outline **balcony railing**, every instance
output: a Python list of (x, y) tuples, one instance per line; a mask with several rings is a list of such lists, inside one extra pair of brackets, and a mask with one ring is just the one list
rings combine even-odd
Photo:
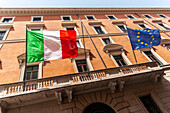
[(127, 67), (118, 67), (101, 70), (92, 71), (88, 72), (78, 73), (65, 75), (52, 77), (48, 78), (39, 79), (30, 81), (20, 82), (13, 83), (9, 84), (4, 84), (0, 85), (0, 98), (23, 94), (35, 92), (42, 90), (52, 89), (70, 86), (76, 84), (83, 84), (83, 83), (99, 81), (105, 79), (109, 79), (113, 77), (118, 75), (121, 77), (122, 75), (124, 76), (129, 74), (140, 73), (144, 72), (145, 71), (149, 71), (153, 70), (151, 69), (158, 66), (156, 64), (155, 62), (152, 62), (148, 63), (140, 64), (125, 66)]

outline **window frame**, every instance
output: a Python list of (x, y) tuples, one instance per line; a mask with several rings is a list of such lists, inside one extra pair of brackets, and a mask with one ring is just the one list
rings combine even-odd
[(85, 15), (86, 20), (91, 21), (92, 21), (94, 20), (89, 20), (88, 17), (88, 16), (92, 16), (94, 19), (95, 20), (97, 20), (94, 15)]
[(170, 26), (167, 25), (161, 22), (156, 23), (157, 25), (165, 30), (168, 30), (163, 27), (158, 24), (163, 24), (164, 26), (169, 28), (170, 30)]
[[(38, 78), (36, 79), (41, 79), (42, 77), (42, 73), (43, 69), (44, 61), (41, 61), (41, 62), (27, 63), (27, 66), (34, 66), (38, 65), (39, 66), (38, 71)], [(23, 63), (20, 68), (20, 72), (19, 81), (24, 81), (25, 69), (25, 63)], [(25, 59), (24, 60), (25, 62)]]
[(106, 43), (102, 40), (108, 38), (110, 40), (111, 44), (115, 43), (112, 39), (111, 37), (101, 37), (99, 38), (105, 47), (107, 45), (109, 44), (104, 44)]
[[(16, 17), (2, 17), (1, 20), (0, 24), (1, 23), (13, 23), (15, 18)], [(10, 22), (4, 22), (2, 21), (6, 18), (12, 18), (12, 21)]]
[(64, 26), (64, 30), (67, 30), (67, 28), (74, 28), (74, 29), (76, 32), (77, 37), (79, 34), (77, 29), (76, 26)]
[(125, 54), (124, 51), (121, 51), (117, 53), (115, 52), (117, 54), (112, 55), (111, 53), (110, 56), (112, 60), (116, 66), (116, 67), (120, 67), (113, 56), (116, 56), (121, 55), (124, 61), (127, 65), (132, 65), (132, 64)]
[[(36, 22), (34, 23), (39, 22), (43, 22), (43, 16), (31, 16), (31, 22)], [(37, 17), (40, 17), (41, 19), (41, 21), (33, 21), (35, 17), (36, 18)]]
[(107, 34), (107, 32), (103, 27), (102, 25), (92, 25), (92, 27), (97, 35), (98, 33), (95, 28), (96, 27), (100, 27), (101, 29), (104, 33), (105, 34)]
[(137, 23), (137, 24), (140, 28), (145, 29), (141, 27), (140, 24), (142, 24), (147, 28), (151, 28), (149, 26), (143, 23)]
[(132, 14), (125, 14), (125, 15), (128, 19), (132, 19), (128, 17), (129, 15), (133, 17), (133, 19), (138, 19)]
[(127, 31), (126, 26), (123, 24), (116, 24), (116, 26), (122, 33), (126, 33), (128, 32), (123, 32), (118, 26), (119, 25), (123, 25), (126, 30)]
[[(0, 31), (5, 31), (5, 34), (2, 40), (0, 40), (1, 41), (6, 40), (7, 37), (11, 28), (0, 28)], [(3, 45), (4, 44), (0, 44), (0, 49)]]
[(156, 14), (159, 16), (162, 18), (164, 18), (159, 15), (162, 15), (166, 17), (166, 18), (170, 18), (169, 17), (163, 14)]
[(150, 51), (163, 65), (167, 65), (168, 63), (160, 56), (152, 49), (154, 48), (142, 48), (144, 49), (141, 48), (140, 50), (143, 55), (151, 62), (153, 62), (145, 53), (146, 51)]
[[(113, 15), (106, 15), (106, 17), (110, 20), (117, 20), (119, 18), (117, 18)], [(111, 19), (107, 16), (112, 16), (116, 19)]]
[(43, 30), (43, 27), (28, 27), (28, 30), (38, 29)]
[[(61, 16), (61, 20), (64, 21), (73, 21), (71, 15), (67, 15), (69, 16), (66, 15), (65, 16)], [(63, 17), (69, 17), (71, 19), (69, 20), (64, 20)]]
[(152, 98), (158, 106), (162, 111), (163, 112), (168, 113), (167, 109), (166, 109), (164, 105), (163, 107), (163, 104), (160, 98), (158, 98), (158, 96), (155, 91), (145, 91), (144, 93), (142, 89), (141, 92), (136, 94), (135, 93), (135, 98), (141, 107), (143, 111), (144, 112), (148, 113), (147, 109), (145, 107), (139, 97), (147, 95), (151, 95)]
[[(155, 18), (153, 17), (149, 14), (142, 14), (145, 18), (150, 19)], [(148, 15), (152, 18), (148, 18), (144, 15)]]

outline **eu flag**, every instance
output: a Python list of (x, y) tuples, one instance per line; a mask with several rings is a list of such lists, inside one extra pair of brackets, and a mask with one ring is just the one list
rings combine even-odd
[(160, 45), (161, 41), (161, 38), (159, 30), (157, 30), (146, 28), (142, 30), (134, 29), (127, 28), (128, 34), (129, 37), (132, 45), (132, 49), (135, 50), (145, 47), (149, 47), (156, 46)]

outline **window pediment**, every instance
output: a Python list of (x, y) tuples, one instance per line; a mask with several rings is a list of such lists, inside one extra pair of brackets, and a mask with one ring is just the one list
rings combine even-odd
[(162, 39), (161, 41), (161, 45), (167, 48), (168, 49), (170, 49), (170, 39)]
[(143, 23), (145, 22), (143, 20), (137, 20), (135, 21), (132, 22), (136, 24)]
[(63, 27), (70, 26), (76, 26), (76, 22), (63, 22), (62, 25)]
[(28, 26), (26, 27), (44, 27), (46, 25), (43, 23), (31, 23), (26, 25)]
[[(84, 48), (78, 48), (78, 55), (86, 54), (84, 52)], [(90, 53), (90, 49), (86, 49), (85, 51), (86, 53)]]
[(14, 26), (11, 24), (0, 24), (0, 28), (10, 28)]
[(113, 21), (112, 24), (125, 24), (125, 21)]
[(162, 23), (162, 20), (152, 20), (153, 23)]
[(96, 21), (98, 22), (94, 21), (92, 22), (88, 22), (89, 25), (102, 25), (102, 22), (100, 22)]
[(115, 51), (121, 51), (123, 48), (123, 46), (118, 44), (107, 44), (109, 45), (104, 46), (103, 51), (106, 52), (110, 52), (108, 53)]

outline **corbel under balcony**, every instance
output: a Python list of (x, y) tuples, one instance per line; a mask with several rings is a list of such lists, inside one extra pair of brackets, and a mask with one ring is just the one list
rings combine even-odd
[(63, 27), (70, 26), (76, 26), (76, 22), (62, 22), (61, 24)]
[(168, 49), (170, 49), (170, 39), (161, 39), (161, 45), (167, 48)]

